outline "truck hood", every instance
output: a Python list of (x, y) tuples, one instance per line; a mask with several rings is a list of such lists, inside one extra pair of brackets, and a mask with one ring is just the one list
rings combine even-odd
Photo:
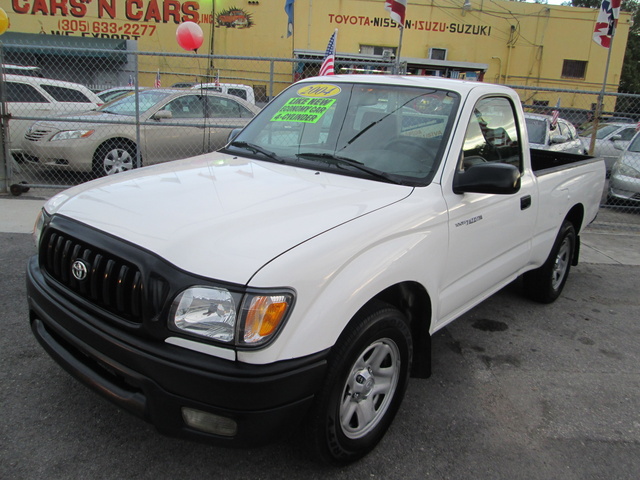
[(244, 284), (266, 263), (299, 244), (339, 225), (403, 199), (412, 192), (413, 188), (260, 161), (218, 153), (211, 153), (194, 158), (161, 164), (93, 181), (65, 191), (52, 198), (45, 206), (47, 211), (69, 217), (149, 250), (182, 269), (202, 276)]

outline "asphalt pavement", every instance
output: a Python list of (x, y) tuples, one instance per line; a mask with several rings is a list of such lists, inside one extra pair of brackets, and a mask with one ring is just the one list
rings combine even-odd
[(433, 338), (433, 375), (428, 379), (412, 379), (398, 417), (379, 446), (368, 457), (348, 467), (335, 469), (317, 465), (307, 455), (296, 437), (260, 449), (230, 450), (164, 437), (146, 423), (122, 411), (76, 382), (49, 358), (30, 333), (24, 283), (25, 263), (35, 250), (30, 233), (36, 215), (45, 200), (37, 198), (0, 196), (0, 318), (3, 328), (0, 337), (0, 479), (173, 479), (431, 479), (637, 479), (640, 471), (640, 249), (640, 230), (616, 228), (606, 211), (582, 236), (581, 264), (573, 268), (562, 296), (550, 306), (533, 303), (522, 296), (519, 282), (513, 283), (439, 332)]

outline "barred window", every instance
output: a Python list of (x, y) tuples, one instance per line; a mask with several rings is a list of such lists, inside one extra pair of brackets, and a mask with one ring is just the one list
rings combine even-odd
[(565, 59), (563, 63), (562, 73), (562, 77), (569, 78), (580, 79), (584, 79), (586, 75), (587, 61), (573, 60), (569, 60)]
[(367, 55), (372, 55), (389, 56), (395, 55), (397, 48), (395, 47), (379, 46), (367, 45), (361, 44), (360, 46), (359, 53)]

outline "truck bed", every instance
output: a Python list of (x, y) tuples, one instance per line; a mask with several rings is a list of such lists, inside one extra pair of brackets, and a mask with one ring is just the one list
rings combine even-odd
[(594, 162), (598, 160), (597, 157), (586, 155), (537, 149), (530, 149), (532, 171), (538, 176), (546, 174), (559, 169), (563, 169), (578, 164)]

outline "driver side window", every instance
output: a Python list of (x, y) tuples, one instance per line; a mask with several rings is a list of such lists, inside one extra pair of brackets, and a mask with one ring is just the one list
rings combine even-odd
[(505, 163), (517, 166), (522, 172), (522, 158), (518, 131), (517, 129), (514, 110), (510, 100), (504, 97), (488, 97), (480, 100), (476, 105), (471, 119), (467, 128), (461, 159), (460, 170), (464, 171), (474, 165), (487, 162), (498, 163)]

